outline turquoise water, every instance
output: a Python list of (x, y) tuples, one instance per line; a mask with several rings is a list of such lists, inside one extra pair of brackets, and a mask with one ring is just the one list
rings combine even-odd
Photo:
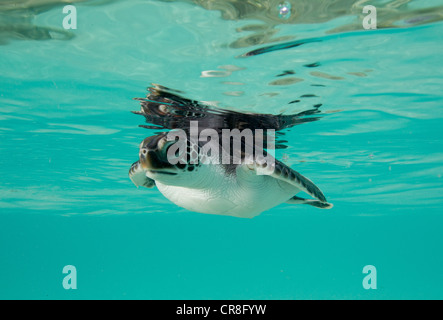
[[(394, 24), (402, 28), (362, 29), (357, 15), (346, 15), (315, 20), (315, 9), (300, 23), (273, 16), (275, 5), (267, 14), (245, 15), (232, 20), (223, 13), (186, 2), (110, 1), (104, 4), (77, 3), (78, 29), (69, 31), (69, 39), (32, 40), (15, 31), (3, 36), (0, 48), (0, 299), (443, 299), (442, 249), (443, 161), (443, 108), (442, 21), (428, 21), (442, 12), (424, 13), (414, 18), (414, 10), (438, 5), (438, 1), (411, 1)], [(308, 206), (283, 204), (251, 219), (193, 213), (175, 206), (154, 189), (136, 188), (128, 178), (128, 168), (138, 157), (138, 143), (154, 132), (138, 127), (144, 119), (129, 112), (140, 108), (134, 97), (143, 97), (152, 82), (183, 91), (186, 96), (235, 111), (292, 114), (321, 103), (322, 120), (294, 127), (286, 133), (289, 148), (276, 152), (279, 158), (317, 183), (335, 208), (325, 211)], [(25, 13), (27, 24), (62, 30), (62, 5)], [(322, 41), (245, 58), (245, 53), (274, 44), (315, 37)], [(75, 265), (77, 272), (77, 290), (67, 290), (62, 286), (65, 265)], [(366, 264), (377, 269), (377, 288), (366, 290), (362, 284)], [(378, 10), (380, 27), (388, 21), (383, 10)]]

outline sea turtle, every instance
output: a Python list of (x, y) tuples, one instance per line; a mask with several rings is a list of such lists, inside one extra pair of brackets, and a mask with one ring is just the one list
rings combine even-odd
[[(156, 186), (163, 195), (178, 206), (196, 212), (244, 217), (254, 217), (262, 212), (282, 203), (299, 204), (308, 204), (318, 208), (331, 208), (332, 204), (328, 203), (320, 189), (310, 180), (276, 159), (271, 162), (264, 162), (264, 155), (271, 156), (265, 152), (251, 155), (241, 152), (241, 162), (237, 164), (230, 163), (224, 164), (218, 161), (222, 154), (206, 155), (208, 159), (191, 163), (189, 156), (186, 163), (182, 162), (173, 165), (167, 155), (169, 148), (177, 142), (168, 140), (168, 132), (160, 132), (143, 140), (139, 148), (139, 160), (133, 163), (129, 171), (130, 178), (135, 185), (150, 188)], [(186, 129), (191, 120), (197, 120), (201, 130), (211, 128), (219, 131), (226, 128), (272, 128), (279, 130), (307, 121), (313, 121), (313, 117), (301, 120), (300, 115), (292, 116), (279, 116), (252, 114), (212, 109), (197, 102), (188, 100), (166, 90), (151, 88), (151, 92), (146, 99), (141, 99), (141, 111), (135, 113), (144, 115), (147, 121), (162, 128), (173, 129)], [(187, 139), (187, 155), (202, 149), (203, 142)], [(305, 199), (295, 195), (302, 191), (315, 199)], [(153, 126), (143, 126), (150, 128), (160, 128)], [(220, 151), (224, 147), (220, 144)]]

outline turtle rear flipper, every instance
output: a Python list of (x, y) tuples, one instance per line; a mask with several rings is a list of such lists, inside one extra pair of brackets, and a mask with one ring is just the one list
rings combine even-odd
[(318, 208), (325, 209), (331, 209), (333, 206), (334, 205), (330, 203), (317, 200), (309, 199), (305, 199), (300, 197), (294, 196), (292, 198), (287, 201), (286, 202), (286, 203), (291, 204), (307, 204)]
[(131, 180), (137, 187), (142, 186), (149, 188), (153, 188), (155, 185), (155, 181), (146, 176), (146, 173), (141, 166), (139, 160), (131, 165), (131, 167), (129, 171), (129, 176)]

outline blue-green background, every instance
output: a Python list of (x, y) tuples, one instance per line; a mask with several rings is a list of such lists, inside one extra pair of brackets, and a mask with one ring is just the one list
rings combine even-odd
[[(180, 2), (120, 1), (100, 7), (77, 3), (78, 27), (72, 40), (13, 41), (0, 47), (0, 299), (443, 299), (442, 246), (443, 206), (443, 65), (443, 23), (437, 22), (408, 28), (350, 32), (326, 35), (326, 31), (353, 18), (340, 18), (318, 24), (300, 25), (281, 23), (278, 34), (300, 38), (325, 37), (326, 41), (247, 58), (238, 56), (261, 45), (236, 49), (228, 45), (242, 36), (237, 28), (259, 22), (221, 19), (219, 12)], [(140, 108), (133, 97), (142, 97), (152, 82), (184, 91), (195, 100), (217, 101), (220, 107), (266, 113), (293, 113), (319, 102), (324, 115), (322, 120), (297, 126), (286, 133), (290, 147), (283, 152), (287, 163), (317, 183), (335, 208), (327, 211), (307, 206), (281, 205), (250, 220), (189, 212), (170, 203), (157, 191), (134, 187), (127, 175), (130, 164), (137, 160), (139, 142), (153, 132), (137, 127), (144, 119), (129, 112)], [(61, 6), (36, 16), (35, 24), (60, 28), (64, 17)], [(62, 285), (64, 265), (76, 266), (78, 290), (65, 290)], [(364, 265), (377, 267), (377, 290), (365, 290), (362, 285)], [(295, 70), (293, 76), (305, 80), (291, 85), (269, 85), (285, 70)], [(202, 77), (202, 71), (233, 69), (226, 77)], [(287, 104), (305, 93), (318, 95), (299, 104)], [(315, 76), (313, 70), (342, 78), (337, 80)], [(315, 69), (302, 66), (315, 61), (322, 65)]]

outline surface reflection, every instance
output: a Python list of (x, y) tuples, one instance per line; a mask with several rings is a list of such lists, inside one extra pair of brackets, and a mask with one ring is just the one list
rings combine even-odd
[[(362, 21), (364, 17), (363, 8), (367, 5), (374, 5), (377, 9), (377, 29), (411, 27), (441, 21), (443, 17), (443, 5), (422, 7), (420, 1), (412, 0), (371, 1), (367, 0), (284, 0), (220, 0), (216, 1), (208, 0), (175, 0), (194, 4), (209, 10), (217, 10), (221, 12), (221, 18), (228, 20), (251, 20), (251, 23), (236, 29), (242, 35), (229, 45), (233, 48), (240, 48), (275, 42), (288, 41), (296, 37), (290, 36), (277, 36), (279, 31), (278, 26), (282, 24), (315, 24), (324, 23), (339, 18), (347, 17), (339, 27), (334, 26), (325, 33), (337, 33), (356, 30), (362, 30)], [(169, 2), (171, 0), (162, 0)]]

